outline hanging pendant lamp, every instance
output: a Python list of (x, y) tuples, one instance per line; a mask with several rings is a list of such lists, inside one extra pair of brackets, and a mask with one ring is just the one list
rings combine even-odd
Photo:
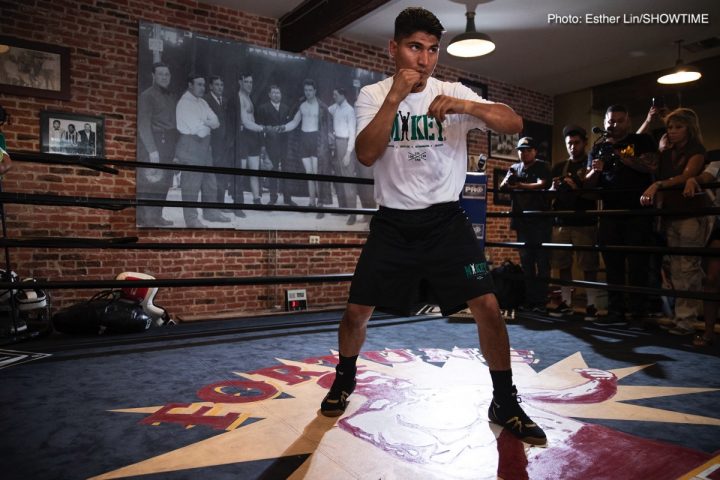
[(676, 62), (676, 66), (672, 73), (664, 75), (658, 78), (657, 82), (661, 84), (680, 84), (687, 83), (698, 80), (702, 75), (700, 72), (690, 66), (685, 66), (681, 58), (681, 49), (682, 39), (675, 42), (678, 46), (678, 57)]
[(467, 11), (466, 16), (467, 20), (465, 32), (453, 38), (447, 48), (447, 52), (454, 56), (466, 58), (483, 56), (495, 50), (496, 46), (487, 34), (476, 32), (474, 20), (475, 12)]

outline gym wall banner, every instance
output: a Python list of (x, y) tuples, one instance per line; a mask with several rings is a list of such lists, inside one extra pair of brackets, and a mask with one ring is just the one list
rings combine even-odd
[[(386, 78), (384, 74), (309, 58), (296, 54), (208, 36), (142, 21), (139, 30), (137, 159), (141, 161), (321, 174), (372, 178), (372, 172), (354, 159), (355, 173), (342, 170), (336, 150), (341, 143), (334, 141), (330, 107), (337, 102), (333, 90), (343, 89), (351, 108), (361, 88)], [(372, 185), (317, 182), (312, 202), (309, 181), (137, 168), (137, 199), (226, 203), (229, 207), (234, 203), (359, 208), (375, 208)], [(137, 209), (138, 227), (197, 228), (234, 228), (244, 230), (290, 230), (367, 231), (369, 217), (361, 215), (351, 223), (349, 214), (339, 215), (271, 210), (214, 209), (142, 206)], [(217, 116), (220, 126), (215, 128), (199, 128), (195, 143), (190, 136), (175, 150), (181, 139), (174, 127), (177, 121), (191, 126), (196, 119), (189, 117), (188, 109), (178, 108), (178, 102), (188, 90), (188, 78), (191, 74), (203, 77), (204, 89), (193, 93), (201, 96)], [(281, 131), (276, 127), (292, 121), (306, 98), (306, 80), (312, 80), (319, 105), (316, 118), (303, 118), (292, 131)], [(223, 92), (211, 91), (211, 82), (221, 80)], [(315, 129), (319, 132), (315, 138), (301, 133)], [(252, 119), (256, 125), (267, 128), (257, 132)], [(345, 184), (357, 187), (345, 190)], [(240, 109), (241, 95), (245, 106)]]

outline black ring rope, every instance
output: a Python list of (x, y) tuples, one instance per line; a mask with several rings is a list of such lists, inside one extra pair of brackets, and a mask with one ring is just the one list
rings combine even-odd
[[(10, 155), (14, 161), (72, 166), (78, 166), (113, 174), (117, 174), (119, 170), (106, 166), (110, 164), (130, 169), (147, 168), (167, 170), (186, 171), (253, 176), (302, 180), (310, 180), (373, 185), (375, 180), (368, 178), (331, 175), (256, 169), (247, 169), (228, 167), (203, 166), (174, 163), (156, 163), (131, 160), (117, 160), (77, 155), (68, 155), (30, 152), (26, 151), (10, 151)], [(553, 190), (500, 189), (496, 187), (487, 189), (488, 192), (520, 194), (539, 193), (547, 195), (569, 194), (589, 194), (608, 195), (612, 192), (637, 191), (637, 187), (602, 188), (600, 187), (575, 189), (570, 192), (561, 192)], [(675, 190), (682, 190), (684, 185), (659, 188), (658, 191)], [(720, 188), (720, 182), (702, 184), (702, 188)]]
[[(44, 237), (25, 239), (0, 239), (0, 248), (51, 248), (76, 249), (151, 250), (310, 250), (333, 249), (361, 249), (365, 243), (324, 243), (319, 244), (297, 243), (260, 243), (206, 242), (148, 242), (138, 243), (138, 237), (121, 237), (109, 239), (102, 239), (66, 237)], [(521, 242), (499, 242), (485, 241), (485, 247), (512, 248), (516, 249), (535, 248), (557, 250), (609, 252), (620, 253), (638, 253), (714, 257), (720, 256), (720, 249), (699, 247), (626, 246), (622, 245), (577, 245), (556, 243), (528, 244)]]
[(538, 278), (538, 280), (547, 281), (551, 284), (570, 286), (579, 286), (585, 288), (594, 288), (612, 291), (617, 291), (627, 293), (635, 293), (639, 294), (686, 298), (713, 301), (720, 301), (720, 293), (701, 292), (684, 290), (666, 289), (661, 289), (649, 287), (643, 287), (602, 283), (578, 280), (565, 280), (557, 278), (548, 277), (546, 278)]
[(648, 208), (624, 210), (591, 210), (581, 211), (561, 210), (557, 211), (551, 210), (527, 210), (515, 212), (508, 211), (502, 212), (486, 212), (486, 217), (501, 218), (516, 218), (521, 217), (525, 218), (529, 217), (534, 218), (552, 217), (573, 218), (600, 217), (626, 217), (649, 216), (670, 217), (677, 216), (690, 217), (699, 216), (720, 215), (720, 207), (704, 207), (702, 208), (670, 210), (666, 209)]
[(484, 246), (489, 247), (512, 248), (535, 248), (555, 250), (586, 251), (602, 252), (625, 253), (631, 254), (636, 253), (659, 254), (693, 256), (714, 257), (720, 256), (720, 248), (694, 247), (677, 247), (655, 246), (637, 246), (615, 245), (578, 245), (547, 242), (539, 244), (528, 244), (524, 242), (500, 242), (486, 241)]
[[(304, 180), (328, 181), (346, 183), (373, 184), (373, 179), (327, 175), (220, 167), (157, 163), (84, 157), (76, 155), (40, 154), (33, 152), (17, 151), (11, 153), (14, 160), (29, 162), (81, 166), (111, 173), (118, 171), (105, 166), (111, 164), (128, 168), (148, 168), (230, 174)], [(313, 213), (332, 212), (346, 214), (371, 214), (376, 210), (370, 209), (352, 209), (274, 205), (242, 204), (238, 203), (230, 204), (215, 202), (192, 202), (140, 199), (117, 199), (27, 194), (13, 198), (3, 196), (21, 194), (1, 194), (0, 202), (28, 204), (75, 206), (113, 210), (118, 210), (138, 206), (172, 206), (186, 208), (213, 208), (259, 210), (264, 211), (289, 211)], [(542, 211), (528, 210), (520, 212), (501, 212), (487, 211), (486, 216), (492, 218), (539, 217), (589, 217), (660, 216), (687, 216), (716, 215), (720, 214), (720, 207), (707, 207), (699, 209), (674, 210), (647, 208), (630, 210)], [(594, 188), (573, 190), (573, 193), (593, 193), (602, 196), (637, 188)], [(488, 192), (558, 194), (563, 192), (544, 190), (530, 190), (498, 189), (492, 188)], [(661, 188), (660, 190), (682, 190), (682, 185)], [(720, 182), (703, 185), (707, 187), (720, 186)]]
[[(44, 288), (67, 289), (99, 289), (132, 287), (172, 287), (261, 285), (291, 283), (314, 283), (348, 281), (352, 279), (352, 274), (275, 277), (233, 277), (139, 280), (112, 280), (0, 282), (0, 289)], [(115, 175), (119, 171), (106, 164), (129, 168), (148, 168), (181, 171), (191, 171), (291, 179), (366, 184), (374, 184), (372, 179), (275, 171), (143, 162), (23, 152), (12, 152), (12, 159), (22, 161), (84, 167)], [(133, 199), (117, 199), (34, 194), (0, 193), (0, 203), (87, 207), (117, 210), (138, 206), (163, 206), (308, 212), (334, 212), (346, 214), (373, 214), (376, 210), (366, 209), (328, 208), (273, 205), (239, 204)], [(3, 247), (88, 248), (173, 249), (293, 249), (360, 248), (363, 244), (253, 244), (207, 243), (136, 243), (138, 237), (126, 237), (107, 241), (88, 239), (62, 239), (0, 240)], [(514, 217), (604, 217), (647, 216), (695, 216), (720, 214), (720, 207), (668, 211), (663, 209), (560, 211), (486, 212), (487, 217), (503, 218)], [(680, 247), (643, 247), (600, 245), (577, 246), (565, 244), (544, 243), (540, 245), (527, 245), (522, 242), (485, 242), (488, 247), (538, 248), (618, 252), (680, 254), (706, 256), (720, 256), (720, 249)], [(720, 301), (720, 294), (640, 287), (553, 278), (545, 278), (550, 284), (596, 288), (613, 291)], [(487, 191), (510, 193), (539, 193), (555, 195), (566, 192), (542, 190), (537, 191), (498, 189), (492, 188)], [(572, 193), (595, 193), (601, 196), (629, 189), (593, 189), (576, 189)], [(718, 187), (720, 183), (704, 184), (705, 188)], [(684, 187), (666, 187), (659, 190), (678, 190)]]
[(222, 167), (191, 165), (178, 163), (155, 163), (138, 161), (103, 159), (105, 158), (92, 158), (74, 155), (46, 154), (39, 154), (34, 152), (14, 151), (9, 153), (14, 161), (72, 166), (79, 166), (114, 174), (119, 173), (116, 169), (109, 168), (106, 164), (110, 164), (130, 169), (137, 169), (142, 168), (181, 171), (185, 171), (252, 176), (301, 180), (311, 180), (343, 183), (374, 184), (373, 179), (358, 177), (350, 177), (322, 174), (311, 174), (296, 172), (281, 172), (272, 170), (248, 169), (229, 167)]
[(333, 208), (302, 206), (231, 203), (179, 201), (144, 199), (73, 196), (42, 194), (14, 193), (0, 193), (0, 203), (54, 206), (64, 206), (111, 210), (115, 211), (142, 206), (160, 206), (184, 208), (202, 208), (244, 210), (279, 211), (286, 211), (308, 213), (329, 213), (374, 215), (376, 209), (354, 208)]
[[(333, 274), (327, 275), (272, 277), (227, 277), (172, 279), (138, 280), (96, 280), (62, 281), (36, 280), (29, 282), (12, 282), (4, 281), (0, 282), (0, 290), (21, 289), (95, 289), (159, 287), (223, 286), (288, 284), (305, 283), (342, 282), (351, 281), (353, 274)], [(621, 285), (575, 280), (564, 280), (556, 278), (548, 277), (539, 279), (552, 284), (582, 287), (624, 292), (687, 298), (703, 300), (720, 301), (720, 293), (699, 292), (683, 290), (665, 289)], [(522, 278), (521, 274), (516, 277)]]
[(308, 250), (331, 249), (358, 249), (363, 247), (365, 243), (320, 243), (316, 244), (302, 243), (254, 243), (190, 242), (156, 242), (138, 243), (138, 237), (123, 237), (111, 239), (74, 238), (56, 237), (42, 237), (44, 238), (18, 239), (0, 239), (0, 247), (17, 248), (43, 248), (86, 249), (94, 248), (103, 249), (154, 250)]
[[(720, 293), (714, 292), (701, 292), (685, 290), (666, 289), (658, 288), (611, 284), (600, 282), (595, 282), (580, 280), (567, 280), (551, 277), (538, 277), (537, 280), (547, 282), (552, 285), (575, 286), (586, 288), (591, 288), (610, 291), (615, 291), (627, 293), (633, 293), (649, 295), (686, 298), (713, 301), (720, 301)], [(524, 278), (523, 274), (518, 273), (516, 274), (508, 274), (508, 277), (523, 280)]]
[[(615, 193), (644, 190), (652, 184), (649, 184), (645, 187), (594, 187), (588, 187), (562, 191), (545, 189), (536, 190), (524, 189), (498, 188), (496, 187), (487, 189), (488, 192), (514, 194), (540, 194), (552, 196), (585, 195), (588, 197), (598, 197), (596, 198), (585, 198), (589, 200), (601, 200), (603, 196), (608, 196)], [(658, 188), (658, 192), (663, 191), (680, 191), (684, 190), (684, 183), (676, 185)], [(720, 182), (714, 182), (710, 183), (703, 183), (700, 188), (716, 188), (720, 187)]]
[[(361, 214), (374, 215), (376, 209), (352, 208), (335, 208), (235, 203), (176, 201), (145, 199), (95, 197), (42, 194), (14, 193), (0, 193), (0, 203), (40, 205), (53, 206), (69, 206), (100, 209), (119, 210), (140, 206), (159, 206), (191, 208), (238, 209), (270, 211), (288, 211), (310, 213), (320, 213)], [(720, 215), (720, 207), (706, 207), (694, 209), (672, 210), (650, 208), (634, 210), (604, 210), (572, 211), (544, 211), (528, 210), (517, 212), (486, 212), (487, 217), (497, 218), (560, 217), (566, 218), (587, 217), (683, 216)]]
[(255, 285), (333, 282), (343, 282), (352, 280), (353, 274), (329, 274), (325, 275), (270, 277), (212, 277), (177, 279), (131, 280), (99, 280), (53, 281), (37, 279), (31, 282), (16, 282), (0, 281), (0, 290), (13, 289), (35, 289), (39, 288), (56, 289), (105, 289), (133, 287), (137, 288), (148, 287), (185, 287)]

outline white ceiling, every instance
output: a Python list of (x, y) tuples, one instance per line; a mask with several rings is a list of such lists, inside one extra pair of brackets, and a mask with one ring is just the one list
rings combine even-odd
[[(394, 19), (405, 7), (421, 5), (436, 14), (447, 31), (441, 43), (443, 50), (440, 62), (446, 65), (551, 95), (564, 93), (671, 67), (675, 64), (677, 49), (674, 42), (681, 39), (688, 43), (720, 36), (720, 1), (714, 0), (482, 0), (425, 0), (421, 2), (410, 0), (392, 0), (383, 6), (339, 31), (337, 35), (385, 49), (392, 35)], [(443, 51), (452, 37), (464, 31), (467, 6), (476, 11), (476, 29), (493, 37), (497, 47), (494, 53), (475, 59), (457, 59)], [(199, 0), (205, 3), (225, 5), (253, 14), (276, 19), (301, 4), (303, 0)], [(624, 14), (641, 14), (646, 13), (677, 13), (708, 14), (709, 24), (663, 24), (643, 25), (622, 23)], [(548, 14), (579, 16), (584, 21), (587, 14), (620, 16), (620, 24), (548, 24)], [(682, 52), (685, 63), (720, 55), (720, 47), (697, 53)]]

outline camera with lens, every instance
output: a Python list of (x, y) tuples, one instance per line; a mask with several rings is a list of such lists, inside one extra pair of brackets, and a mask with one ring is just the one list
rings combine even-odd
[(507, 185), (512, 186), (513, 186), (517, 185), (520, 181), (520, 177), (513, 170), (508, 176), (506, 180)]
[(554, 190), (558, 192), (570, 192), (574, 189), (563, 180), (566, 178), (573, 178), (569, 173), (566, 177), (557, 177), (553, 178), (553, 182)]
[(594, 159), (595, 158), (604, 162), (604, 169), (609, 170), (615, 169), (619, 165), (621, 164), (619, 155), (616, 152), (612, 143), (604, 142), (594, 146), (592, 154)]

